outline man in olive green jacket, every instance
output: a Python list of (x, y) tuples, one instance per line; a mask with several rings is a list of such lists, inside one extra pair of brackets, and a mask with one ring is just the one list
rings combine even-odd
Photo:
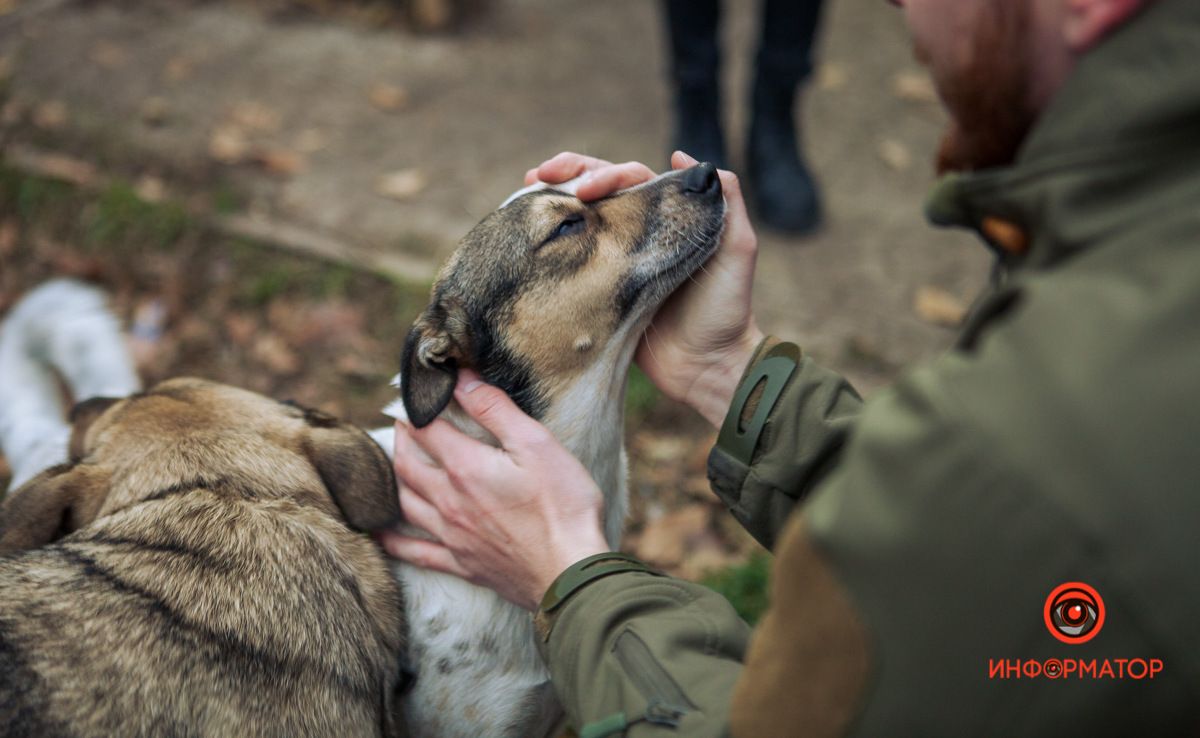
[[(996, 285), (976, 305), (952, 351), (864, 403), (841, 378), (814, 365), (793, 345), (760, 336), (749, 309), (755, 245), (734, 177), (723, 172), (730, 213), (722, 248), (702, 281), (683, 290), (659, 315), (638, 360), (667, 395), (688, 402), (722, 430), (708, 464), (714, 488), (735, 515), (776, 557), (771, 609), (753, 636), (721, 598), (702, 587), (662, 576), (597, 544), (595, 485), (496, 389), (461, 381), (457, 399), (482, 424), (509, 427), (508, 464), (454, 488), (409, 490), (454, 519), (436, 519), (437, 543), (387, 536), (385, 543), (396, 556), (467, 576), (534, 610), (555, 687), (581, 736), (1177, 735), (1200, 729), (1200, 512), (1200, 3), (1196, 0), (901, 0), (922, 59), (928, 64), (953, 120), (939, 159), (948, 176), (929, 198), (931, 221), (975, 229), (998, 257)], [(594, 170), (580, 197), (597, 197), (650, 176), (646, 168), (561, 155), (530, 174), (552, 182)], [(409, 433), (420, 445), (467, 444), (442, 430)], [(396, 459), (400, 476), (420, 459), (406, 452)]]

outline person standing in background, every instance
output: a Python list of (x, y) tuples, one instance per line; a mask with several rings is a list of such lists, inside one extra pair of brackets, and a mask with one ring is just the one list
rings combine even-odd
[[(812, 49), (821, 13), (822, 0), (761, 0), (761, 27), (750, 102), (751, 112), (744, 162), (749, 188), (761, 222), (776, 230), (797, 235), (812, 233), (820, 224), (822, 216), (819, 192), (800, 149), (794, 117), (796, 92), (812, 72)], [(722, 169), (729, 169), (721, 118), (719, 26), (721, 11), (720, 0), (663, 0), (674, 100), (673, 150), (683, 150)]]

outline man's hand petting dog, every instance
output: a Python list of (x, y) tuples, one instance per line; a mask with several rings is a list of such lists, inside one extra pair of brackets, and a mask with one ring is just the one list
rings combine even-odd
[[(378, 535), (389, 554), (415, 565), (453, 574), (489, 588), (522, 607), (533, 610), (554, 580), (570, 565), (590, 555), (609, 550), (601, 526), (602, 495), (584, 466), (539, 423), (526, 415), (499, 389), (481, 383), (475, 373), (463, 372), (454, 395), (465, 411), (501, 442), (500, 450), (474, 440), (439, 419), (420, 431), (397, 422), (394, 459), (405, 520), (429, 533), (433, 541), (386, 531)], [(763, 335), (753, 319), (750, 298), (758, 242), (749, 221), (737, 177), (730, 172), (719, 172), (728, 208), (720, 249), (692, 280), (679, 288), (656, 314), (637, 350), (637, 362), (665, 395), (690, 405), (717, 427), (722, 422), (739, 379)], [(656, 173), (640, 163), (615, 164), (573, 153), (562, 153), (526, 174), (527, 185), (541, 180), (555, 185), (587, 174), (575, 193), (582, 201), (596, 200), (653, 179)], [(671, 158), (674, 169), (690, 168), (699, 162), (680, 151)]]
[[(693, 278), (678, 289), (657, 313), (638, 348), (636, 362), (663, 393), (692, 407), (716, 427), (721, 426), (739, 379), (763, 336), (755, 322), (751, 307), (751, 295), (758, 241), (749, 220), (738, 180), (732, 172), (719, 171), (727, 206), (726, 222), (720, 249)], [(635, 162), (617, 164), (565, 151), (526, 173), (526, 184), (537, 182), (560, 183), (585, 175), (575, 194), (582, 200), (595, 200), (651, 179), (657, 175), (645, 165)], [(700, 163), (681, 151), (672, 155), (672, 168), (683, 169)]]
[(501, 390), (482, 382), (476, 373), (463, 370), (454, 396), (464, 410), (499, 440), (502, 448), (494, 448), (471, 438), (440, 418), (421, 430), (399, 421), (396, 425), (394, 464), (400, 488), (400, 502), (406, 521), (428, 532), (435, 540), (424, 540), (385, 530), (377, 536), (388, 554), (415, 565), (449, 573), (493, 590), (515, 604), (533, 611), (558, 575), (577, 560), (610, 550), (601, 529), (602, 494), (584, 466), (539, 423), (522, 412)]

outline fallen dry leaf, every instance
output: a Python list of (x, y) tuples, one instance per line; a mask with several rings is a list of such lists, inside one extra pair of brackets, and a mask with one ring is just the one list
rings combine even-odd
[(163, 70), (163, 77), (168, 81), (174, 83), (180, 82), (185, 80), (191, 76), (194, 68), (195, 61), (185, 56), (176, 56), (168, 60)]
[(967, 312), (967, 307), (963, 301), (942, 289), (930, 286), (923, 286), (917, 290), (914, 306), (916, 312), (924, 321), (937, 325), (948, 327), (956, 327), (960, 325)]
[(95, 168), (88, 162), (61, 154), (46, 154), (38, 156), (36, 163), (37, 170), (40, 175), (63, 181), (84, 187), (91, 187), (97, 183), (98, 175)]
[(226, 316), (224, 320), (225, 331), (230, 340), (236, 345), (242, 347), (248, 346), (254, 337), (260, 330), (258, 321), (254, 316), (246, 313), (233, 313)]
[(211, 341), (213, 332), (212, 327), (207, 316), (189, 315), (181, 315), (176, 327), (175, 332), (180, 340), (186, 343), (196, 343), (203, 344)]
[(380, 83), (373, 86), (369, 93), (369, 99), (371, 104), (378, 109), (385, 112), (397, 112), (407, 107), (410, 98), (406, 89), (386, 83)]
[(425, 188), (427, 184), (425, 175), (417, 168), (400, 170), (383, 175), (377, 180), (375, 190), (377, 194), (396, 200), (407, 200), (421, 193)]
[(696, 540), (707, 535), (712, 513), (708, 504), (691, 504), (666, 513), (656, 519), (649, 522), (642, 531), (637, 544), (637, 555), (648, 562), (662, 566), (672, 566), (680, 564), (689, 548), (693, 547)]
[(304, 170), (305, 164), (303, 157), (295, 152), (281, 148), (266, 148), (253, 151), (252, 159), (270, 173), (283, 176), (292, 176)]
[(279, 113), (264, 104), (252, 101), (244, 101), (233, 105), (227, 117), (228, 121), (237, 126), (250, 131), (271, 133), (278, 131), (281, 123)]
[(668, 462), (677, 460), (686, 454), (690, 446), (690, 440), (682, 438), (669, 436), (652, 435), (648, 434), (645, 439), (640, 445), (639, 449), (647, 461), (654, 462)]
[(926, 103), (937, 103), (939, 99), (932, 80), (927, 73), (914, 71), (897, 72), (892, 81), (892, 91), (895, 96), (906, 101)]
[(410, 17), (415, 28), (419, 31), (428, 32), (446, 30), (454, 20), (454, 13), (452, 0), (409, 0), (408, 4)]
[(120, 46), (108, 41), (99, 41), (92, 48), (89, 54), (89, 59), (95, 64), (101, 67), (111, 69), (123, 66), (128, 62), (129, 56), (128, 52)]
[(141, 120), (148, 126), (156, 127), (164, 125), (167, 121), (170, 115), (170, 103), (163, 97), (154, 96), (146, 99), (141, 103), (139, 111)]
[(66, 123), (68, 116), (67, 106), (61, 101), (53, 100), (38, 104), (33, 111), (33, 124), (41, 129), (52, 130), (59, 129)]
[(306, 154), (312, 154), (324, 148), (327, 144), (326, 136), (320, 129), (314, 128), (307, 128), (300, 131), (295, 138), (295, 149), (300, 152)]
[(250, 152), (250, 146), (248, 140), (240, 128), (226, 125), (217, 127), (213, 132), (209, 141), (209, 154), (215, 159), (226, 164), (235, 164), (244, 160)]
[(140, 177), (135, 184), (135, 191), (141, 199), (153, 203), (158, 203), (166, 200), (166, 187), (164, 181), (160, 178), (153, 175), (147, 174)]
[(385, 376), (389, 370), (377, 362), (370, 361), (359, 352), (348, 352), (337, 357), (334, 363), (334, 367), (339, 374), (345, 377), (366, 378)]
[(14, 252), (18, 241), (19, 231), (17, 223), (14, 219), (7, 219), (0, 224), (0, 256), (11, 256)]
[(291, 375), (297, 373), (302, 366), (299, 356), (277, 335), (269, 333), (257, 338), (251, 350), (252, 357), (273, 372), (284, 375)]
[(903, 144), (893, 139), (883, 139), (878, 143), (877, 153), (884, 163), (896, 171), (906, 171), (912, 166), (912, 156), (908, 148)]
[(742, 561), (745, 557), (737, 552), (731, 552), (714, 537), (706, 539), (688, 552), (676, 572), (678, 576), (688, 580), (696, 581), (713, 572), (725, 569)]

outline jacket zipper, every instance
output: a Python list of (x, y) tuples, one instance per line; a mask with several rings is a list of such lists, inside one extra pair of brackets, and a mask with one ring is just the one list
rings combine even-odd
[(682, 717), (696, 708), (668, 673), (657, 661), (644, 641), (630, 629), (626, 629), (615, 641), (613, 651), (619, 663), (632, 682), (648, 703), (644, 719), (648, 722), (671, 727), (677, 727)]

